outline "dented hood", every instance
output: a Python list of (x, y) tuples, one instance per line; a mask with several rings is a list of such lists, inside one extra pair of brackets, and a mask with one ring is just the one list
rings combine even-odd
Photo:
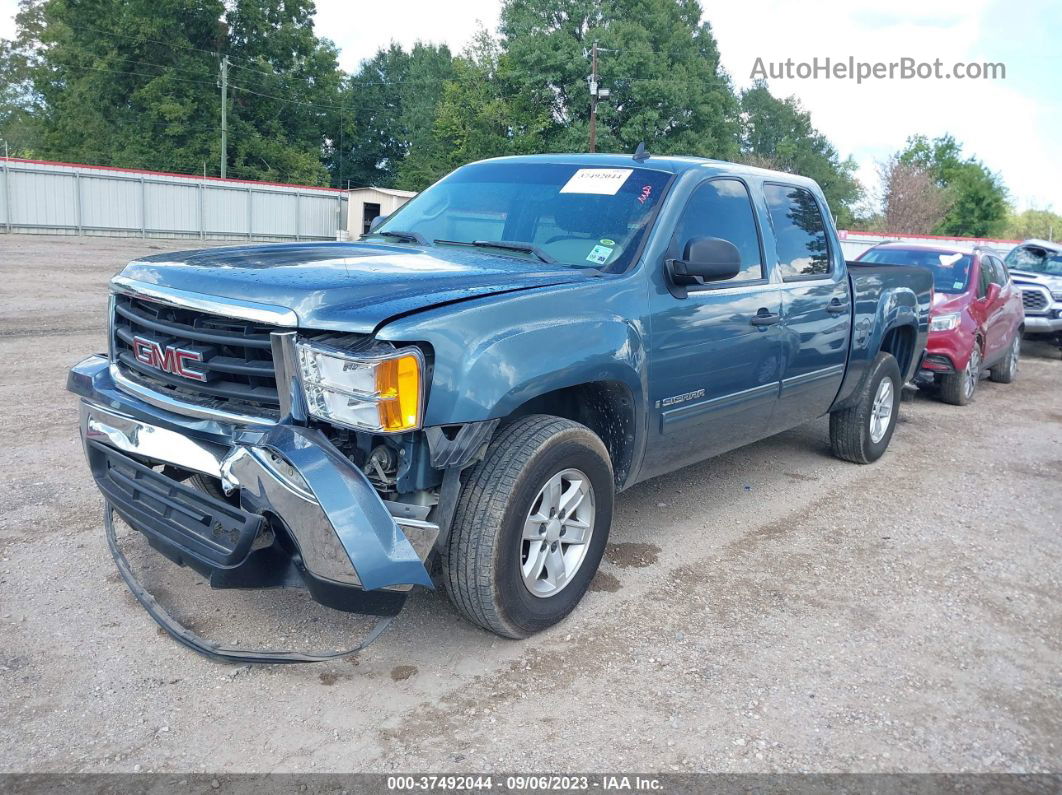
[(453, 247), (423, 247), (362, 243), (303, 243), (215, 248), (155, 255), (131, 262), (119, 275), (148, 285), (286, 308), (296, 312), (299, 327), (370, 333), (390, 318), (441, 305), (502, 293), (580, 281), (599, 276), (598, 271), (543, 264), (518, 257), (498, 256), (491, 252)]

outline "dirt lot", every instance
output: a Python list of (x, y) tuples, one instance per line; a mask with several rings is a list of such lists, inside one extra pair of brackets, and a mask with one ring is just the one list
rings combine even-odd
[[(352, 659), (314, 666), (240, 668), (211, 663), (164, 637), (119, 581), (101, 533), (101, 506), (77, 440), (75, 399), (63, 390), (67, 366), (104, 346), (105, 283), (122, 262), (147, 250), (183, 247), (168, 241), (0, 236), (0, 415), (5, 438), (0, 454), (0, 770), (5, 771), (582, 771), (1060, 771), (1062, 758), (1062, 361), (1050, 346), (1026, 344), (1020, 380), (1009, 386), (984, 382), (973, 406), (961, 410), (920, 397), (906, 404), (891, 450), (877, 465), (862, 468), (830, 458), (823, 421), (639, 486), (620, 496), (607, 560), (581, 608), (561, 626), (525, 642), (503, 641), (461, 622), (441, 594), (418, 593), (383, 639)], [(196, 576), (139, 551), (133, 559), (165, 604), (217, 640), (340, 648), (365, 627), (361, 620), (316, 606), (298, 594), (211, 592)]]

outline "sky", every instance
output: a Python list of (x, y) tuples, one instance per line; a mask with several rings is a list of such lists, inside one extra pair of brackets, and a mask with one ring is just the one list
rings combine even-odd
[[(769, 62), (822, 60), (888, 62), (907, 57), (920, 61), (942, 60), (946, 72), (957, 62), (1003, 62), (1007, 78), (1000, 80), (915, 79), (869, 80), (805, 79), (769, 80), (771, 91), (779, 96), (797, 95), (815, 123), (844, 156), (852, 155), (859, 165), (859, 177), (873, 194), (877, 186), (877, 165), (915, 133), (935, 137), (949, 132), (962, 142), (965, 150), (1002, 176), (1018, 210), (1032, 207), (1062, 211), (1062, 53), (1057, 44), (1062, 27), (1062, 3), (1052, 0), (825, 0), (814, 3), (770, 0), (746, 3), (702, 1), (704, 19), (713, 26), (724, 66), (737, 88), (749, 85), (757, 57)], [(349, 71), (393, 40), (407, 47), (418, 40), (448, 44), (454, 52), (463, 49), (480, 25), (495, 30), (501, 0), (463, 0), (454, 4), (428, 0), (389, 0), (385, 3), (318, 0), (317, 32), (339, 45), (341, 66)], [(0, 0), (0, 37), (11, 36), (17, 0)]]

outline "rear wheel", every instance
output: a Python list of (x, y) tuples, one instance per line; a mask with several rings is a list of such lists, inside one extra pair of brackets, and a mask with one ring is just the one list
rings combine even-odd
[(940, 378), (940, 397), (944, 402), (954, 405), (963, 406), (968, 404), (973, 398), (982, 370), (983, 360), (979, 345), (975, 343), (973, 350), (966, 366), (961, 372), (949, 374)]
[(445, 586), (452, 602), (469, 621), (504, 637), (523, 638), (559, 622), (571, 612), (583, 596), (600, 563), (610, 528), (614, 489), (612, 468), (608, 453), (600, 438), (586, 427), (568, 420), (540, 414), (516, 420), (497, 434), (482, 461), (467, 472), (442, 562)]
[(887, 449), (896, 424), (902, 387), (900, 370), (896, 359), (890, 354), (882, 352), (878, 354), (865, 380), (855, 404), (848, 408), (830, 414), (830, 436), (832, 451), (837, 457), (856, 463), (867, 464), (877, 460)]
[(992, 381), (1000, 383), (1010, 383), (1014, 381), (1018, 373), (1021, 348), (1021, 332), (1016, 332), (1010, 347), (1002, 360), (994, 367), (990, 369), (990, 377)]

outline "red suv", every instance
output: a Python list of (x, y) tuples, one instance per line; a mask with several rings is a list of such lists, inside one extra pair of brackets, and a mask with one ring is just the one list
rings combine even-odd
[(863, 262), (925, 267), (934, 274), (934, 292), (926, 354), (915, 380), (918, 385), (937, 385), (942, 400), (955, 405), (966, 405), (973, 396), (981, 373), (988, 367), (992, 381), (1010, 383), (1016, 377), (1024, 322), (1024, 312), (1021, 291), (1012, 284), (1009, 273), (1001, 259), (990, 251), (978, 250), (970, 253), (947, 247), (918, 246), (904, 243), (887, 243), (872, 247), (857, 259)]

